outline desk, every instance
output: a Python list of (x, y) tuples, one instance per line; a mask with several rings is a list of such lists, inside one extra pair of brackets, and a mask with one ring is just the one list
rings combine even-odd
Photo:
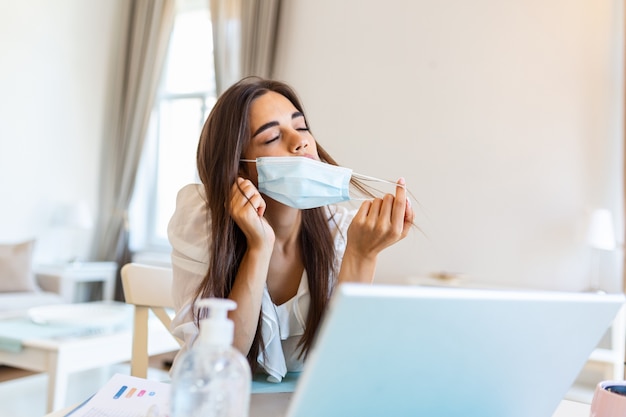
[[(121, 331), (101, 335), (77, 337), (61, 339), (43, 338), (34, 338), (22, 341), (22, 349), (17, 352), (6, 350), (0, 350), (0, 363), (37, 372), (47, 372), (49, 377), (47, 391), (47, 408), (48, 412), (59, 409), (65, 405), (67, 390), (68, 378), (70, 373), (101, 367), (130, 360), (132, 349), (132, 325)], [(156, 319), (149, 321), (149, 354), (154, 355), (178, 350), (180, 346), (165, 327)]]
[[(288, 403), (293, 393), (272, 393), (270, 394), (252, 394), (251, 398), (250, 413), (249, 417), (280, 417), (284, 416)], [(566, 400), (563, 400), (552, 417), (589, 417), (590, 409), (590, 405)], [(67, 407), (67, 408), (48, 414), (43, 417), (63, 417), (75, 407)]]

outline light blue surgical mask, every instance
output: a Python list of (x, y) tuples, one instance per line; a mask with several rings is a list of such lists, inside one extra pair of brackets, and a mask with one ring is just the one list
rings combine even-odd
[(394, 184), (388, 181), (353, 173), (351, 169), (322, 162), (305, 157), (260, 157), (255, 160), (242, 159), (243, 162), (256, 162), (258, 177), (258, 190), (269, 197), (288, 206), (300, 209), (308, 209), (353, 200), (365, 200), (362, 198), (355, 198), (350, 196), (349, 187), (350, 181), (353, 176), (358, 179), (376, 181)]

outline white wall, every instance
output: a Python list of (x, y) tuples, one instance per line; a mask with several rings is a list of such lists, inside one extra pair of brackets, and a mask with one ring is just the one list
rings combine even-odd
[[(303, 97), (315, 135), (341, 163), (359, 172), (393, 179), (404, 175), (419, 203), (418, 222), (425, 234), (417, 233), (381, 256), (379, 278), (390, 280), (437, 271), (461, 272), (485, 281), (552, 288), (582, 289), (589, 274), (589, 250), (583, 241), (589, 210), (605, 206), (619, 216), (616, 229), (622, 230), (621, 160), (623, 11), (619, 0), (474, 0), (386, 0), (292, 0), (284, 3), (277, 75), (293, 84)], [(0, 0), (0, 205), (0, 243), (38, 235), (40, 258), (53, 257), (60, 245), (50, 229), (50, 213), (61, 204), (86, 200), (96, 214), (100, 150), (112, 58), (120, 30), (118, 14), (123, 1), (73, 0)], [(605, 285), (615, 287), (620, 280), (619, 256), (604, 258)]]
[[(579, 290), (586, 287), (589, 274), (589, 250), (584, 241), (590, 210), (606, 206), (617, 216), (616, 229), (622, 230), (621, 154), (622, 148), (623, 9), (619, 0), (473, 0), (386, 0), (296, 0), (285, 2), (276, 76), (293, 84), (303, 99), (315, 136), (341, 163), (361, 173), (392, 179), (403, 176), (419, 202), (418, 223), (424, 234), (418, 233), (382, 255), (378, 275), (380, 280), (392, 280), (439, 271), (462, 273), (481, 281), (535, 287)], [(620, 253), (603, 255), (603, 285), (609, 290), (621, 286)]]
[[(114, 29), (119, 20), (120, 1), (78, 0), (24, 0), (20, 1), (0, 0), (0, 54), (2, 61), (0, 68), (0, 214), (0, 242), (12, 242), (33, 237), (38, 239), (36, 251), (39, 259), (46, 261), (65, 254), (65, 232), (51, 225), (51, 218), (55, 210), (64, 205), (85, 201), (95, 217), (97, 209), (97, 189), (99, 181), (100, 148), (106, 107), (107, 89), (116, 37)], [(88, 254), (88, 248), (82, 248), (83, 254)]]

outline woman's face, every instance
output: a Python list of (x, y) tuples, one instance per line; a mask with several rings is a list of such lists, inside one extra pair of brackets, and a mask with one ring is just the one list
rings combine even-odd
[[(249, 116), (251, 141), (244, 152), (243, 159), (253, 160), (258, 157), (275, 156), (301, 156), (319, 160), (316, 143), (308, 128), (304, 115), (284, 96), (272, 90), (255, 99), (252, 103)], [(253, 183), (257, 184), (256, 164), (248, 163), (247, 170)]]

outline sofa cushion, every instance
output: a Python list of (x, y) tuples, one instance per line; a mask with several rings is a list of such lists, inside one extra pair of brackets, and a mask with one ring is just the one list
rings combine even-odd
[(39, 290), (32, 268), (32, 257), (34, 245), (34, 240), (27, 241), (13, 244), (0, 244), (0, 292), (33, 292)]

